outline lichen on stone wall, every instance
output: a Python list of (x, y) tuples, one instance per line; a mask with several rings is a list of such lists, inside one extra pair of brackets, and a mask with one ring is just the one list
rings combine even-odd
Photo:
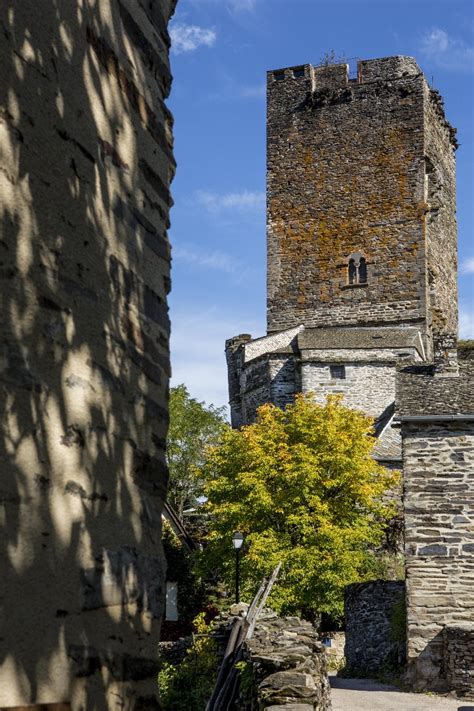
[[(446, 119), (434, 111), (427, 84), (413, 59), (402, 57), (359, 62), (358, 80), (348, 80), (345, 64), (318, 69), (306, 64), (302, 73), (291, 68), (268, 73), (268, 137), (267, 150), (268, 210), (267, 221), (268, 253), (268, 332), (274, 332), (302, 323), (306, 326), (424, 322), (440, 329), (452, 328), (456, 315), (447, 293), (455, 291), (451, 255), (456, 246), (453, 188), (454, 182), (453, 149)], [(425, 146), (437, 154), (445, 176), (441, 197), (443, 208), (439, 227), (426, 220), (426, 213), (435, 210), (425, 195)], [(367, 284), (348, 284), (348, 258), (355, 251), (367, 259), (368, 275)], [(444, 251), (451, 256), (439, 266), (438, 301), (428, 300), (425, 239), (429, 242), (428, 256), (432, 272)]]

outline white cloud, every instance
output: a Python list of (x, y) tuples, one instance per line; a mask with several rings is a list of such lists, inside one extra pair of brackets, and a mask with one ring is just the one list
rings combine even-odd
[(234, 192), (220, 193), (204, 190), (200, 190), (196, 192), (195, 197), (197, 203), (211, 212), (215, 212), (226, 209), (249, 210), (260, 210), (264, 208), (265, 204), (265, 193), (262, 191), (250, 191), (246, 190)]
[(254, 9), (257, 3), (257, 0), (229, 0), (229, 4), (234, 10), (239, 11), (250, 11)]
[(249, 265), (241, 261), (230, 254), (216, 250), (207, 252), (201, 248), (190, 245), (174, 245), (172, 252), (173, 260), (176, 265), (191, 267), (199, 269), (218, 271), (229, 276), (230, 283), (241, 286), (262, 277), (260, 271), (256, 269), (255, 265)]
[(474, 272), (474, 257), (473, 257), (466, 259), (461, 265), (461, 266), (460, 270), (461, 274), (473, 274)]
[(459, 319), (459, 337), (462, 339), (474, 339), (474, 307), (467, 308), (461, 304), (460, 308)]
[(461, 70), (470, 71), (474, 71), (474, 47), (467, 44), (462, 40), (450, 36), (445, 30), (438, 28), (434, 28), (424, 34), (421, 41), (421, 52), (428, 58), (440, 67), (447, 69)]
[(183, 23), (179, 23), (171, 26), (170, 30), (170, 34), (172, 45), (172, 51), (177, 54), (194, 51), (200, 46), (213, 47), (217, 37), (216, 32), (212, 29), (204, 28), (194, 25), (187, 25)]
[(237, 273), (241, 271), (239, 262), (230, 255), (222, 252), (216, 251), (207, 253), (193, 249), (192, 247), (182, 246), (173, 246), (172, 256), (174, 260), (194, 265), (200, 267), (209, 268), (231, 274)]
[(225, 355), (225, 340), (245, 331), (252, 333), (256, 337), (264, 333), (265, 323), (254, 320), (246, 323), (238, 316), (230, 317), (224, 312), (219, 312), (217, 308), (192, 313), (189, 309), (171, 310), (172, 329), (171, 340), (172, 385), (186, 383), (191, 396), (217, 406), (228, 405), (228, 395), (227, 369)]
[(226, 8), (236, 12), (249, 11), (253, 11), (260, 0), (191, 0), (192, 4), (196, 6), (207, 4), (217, 4), (226, 7)]
[(264, 98), (266, 95), (266, 86), (263, 82), (262, 84), (254, 85), (241, 86), (239, 89), (239, 93), (242, 98)]

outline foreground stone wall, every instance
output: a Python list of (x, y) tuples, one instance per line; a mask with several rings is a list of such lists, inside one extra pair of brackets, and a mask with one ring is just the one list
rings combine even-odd
[(246, 643), (245, 658), (250, 665), (253, 681), (253, 698), (249, 699), (247, 693), (243, 693), (235, 708), (241, 711), (259, 710), (274, 711), (281, 709), (305, 709), (317, 711), (331, 711), (330, 689), (327, 673), (327, 659), (325, 649), (319, 641), (315, 628), (309, 623), (295, 617), (280, 618), (267, 612), (257, 623), (253, 638)]
[(395, 669), (403, 664), (405, 656), (404, 623), (404, 609), (405, 583), (401, 581), (372, 581), (374, 582), (352, 584), (347, 587), (345, 593), (345, 616), (346, 630), (345, 647), (346, 667), (350, 674), (364, 676), (378, 673), (385, 668)]
[(87, 0), (58, 3), (3, 3), (0, 12), (0, 295), (1, 301), (0, 412), (0, 523), (2, 527), (0, 570), (0, 707), (68, 702), (74, 710), (157, 708), (156, 687), (157, 638), (163, 606), (164, 562), (160, 540), (160, 513), (166, 485), (165, 447), (169, 366), (167, 295), (169, 288), (169, 249), (166, 233), (170, 204), (169, 184), (174, 171), (170, 115), (163, 102), (170, 90), (167, 25), (175, 0)]
[(401, 421), (403, 444), (406, 572), (407, 576), (407, 616), (409, 679), (416, 688), (447, 688), (448, 684), (443, 657), (443, 630), (444, 626), (474, 621), (474, 458), (474, 360), (471, 352), (460, 352), (459, 376), (442, 376), (431, 366), (413, 366), (400, 371), (397, 382), (398, 415)]

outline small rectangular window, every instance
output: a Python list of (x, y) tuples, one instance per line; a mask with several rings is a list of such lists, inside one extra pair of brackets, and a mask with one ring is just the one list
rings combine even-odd
[(285, 75), (284, 71), (275, 71), (274, 74), (275, 81), (276, 80), (280, 81), (285, 79)]
[(293, 69), (293, 74), (295, 78), (301, 77), (305, 75), (305, 72), (304, 67), (300, 67)]
[(331, 365), (330, 368), (330, 374), (332, 379), (344, 379), (346, 378), (345, 367), (344, 365)]

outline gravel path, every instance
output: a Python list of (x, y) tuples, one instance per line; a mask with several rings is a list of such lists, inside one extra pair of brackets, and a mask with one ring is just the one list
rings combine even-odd
[(385, 685), (369, 679), (347, 679), (331, 676), (332, 698), (333, 711), (474, 711), (474, 702), (464, 701), (451, 698), (424, 694), (405, 693), (400, 691), (395, 687)]

